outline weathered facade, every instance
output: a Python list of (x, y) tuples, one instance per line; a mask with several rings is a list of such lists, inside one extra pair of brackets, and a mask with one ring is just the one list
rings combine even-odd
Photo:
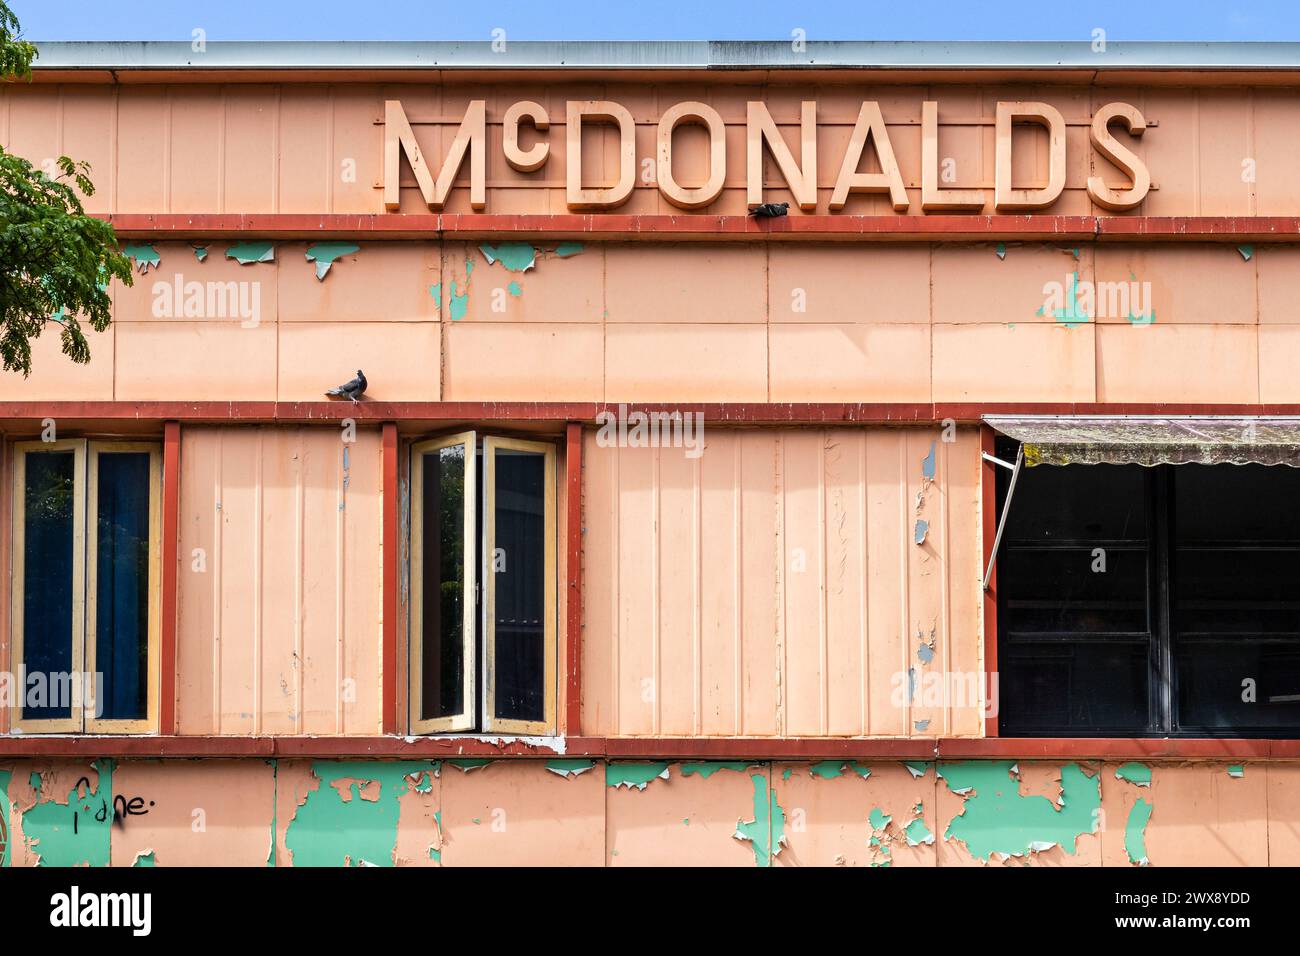
[[(288, 62), (255, 45), (44, 46), (33, 83), (0, 87), (0, 144), (40, 166), (65, 153), (93, 164), (90, 211), (110, 218), (137, 268), (133, 287), (113, 284), (114, 320), (82, 367), (62, 357), (53, 331), (38, 340), (31, 378), (1, 377), (0, 670), (12, 676), (0, 723), (0, 835), (5, 865), (274, 864), (1152, 865), (1300, 863), (1300, 747), (1277, 732), (1161, 722), (1156, 702), (1142, 731), (1011, 734), (999, 715), (1023, 713), (1025, 684), (999, 672), (998, 565), (983, 587), (1001, 513), (992, 415), (1275, 417), (1300, 413), (1300, 152), (1299, 63), (1256, 65), (1231, 46), (1208, 63), (1175, 46), (1104, 55), (1068, 47), (960, 69), (920, 44), (883, 66), (870, 45), (820, 48), (799, 64), (770, 50), (713, 48), (727, 70), (630, 46), (601, 63), (594, 49), (519, 53), (373, 46), (355, 63), (329, 45)], [(112, 659), (108, 712), (23, 703), (24, 675), (65, 654), (71, 664)], [(137, 580), (107, 558), (103, 542), (131, 520), (107, 515), (112, 451), (145, 454), (137, 545), (157, 567)], [(40, 455), (65, 456), (71, 504), (39, 497)], [(323, 395), (360, 368), (369, 384), (359, 403)], [(67, 594), (32, 590), (35, 573), (69, 579)], [(783, 201), (788, 216), (751, 217), (750, 207)], [(114, 585), (149, 610), (137, 622)]]

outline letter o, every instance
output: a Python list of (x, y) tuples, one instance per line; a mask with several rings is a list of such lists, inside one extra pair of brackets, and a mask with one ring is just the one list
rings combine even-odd
[[(675, 105), (664, 113), (658, 125), (657, 138), (658, 167), (657, 174), (658, 186), (665, 199), (679, 208), (692, 209), (703, 207), (715, 201), (722, 192), (725, 178), (725, 129), (721, 116), (716, 110), (704, 103), (687, 101)], [(685, 123), (705, 126), (709, 133), (710, 173), (705, 183), (697, 187), (684, 187), (677, 183), (672, 174), (672, 139), (675, 128)]]

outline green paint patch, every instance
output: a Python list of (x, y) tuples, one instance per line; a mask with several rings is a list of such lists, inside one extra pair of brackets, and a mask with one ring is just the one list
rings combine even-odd
[(97, 774), (97, 783), (92, 787), (88, 776), (80, 777), (62, 803), (52, 797), (42, 802), (40, 775), (33, 774), (32, 788), (37, 791), (38, 803), (23, 813), (23, 831), (28, 844), (34, 847), (41, 866), (67, 867), (81, 865), (108, 866), (110, 861), (110, 833), (113, 822), (112, 759), (95, 761), (93, 766)]
[(492, 762), (492, 758), (458, 758), (449, 760), (446, 762), (464, 772), (468, 772), (485, 767)]
[(576, 242), (563, 242), (558, 245), (555, 252), (556, 256), (560, 258), (566, 258), (580, 254), (585, 250), (583, 244)]
[[(1076, 269), (1070, 276), (1065, 294), (1065, 301), (1062, 307), (1051, 310), (1051, 314), (1054, 319), (1069, 328), (1075, 328), (1079, 325), (1092, 321), (1087, 310), (1080, 301), (1079, 280), (1079, 274)], [(1048, 312), (1046, 303), (1035, 312), (1036, 316), (1043, 316)]]
[(1145, 831), (1153, 811), (1152, 803), (1144, 799), (1138, 799), (1130, 811), (1125, 830), (1125, 848), (1131, 863), (1142, 866), (1149, 865), (1145, 840)]
[(522, 273), (534, 267), (536, 263), (537, 251), (531, 244), (517, 242), (509, 242), (496, 245), (485, 244), (478, 247), (491, 266), (498, 262), (507, 270), (511, 272)]
[(606, 764), (606, 786), (614, 788), (624, 787), (644, 790), (649, 783), (655, 779), (669, 779), (669, 767), (667, 762), (636, 763), (628, 762), (612, 762)]
[(205, 261), (208, 255), (208, 250), (206, 246), (194, 246), (193, 250), (196, 260), (201, 263)]
[(823, 779), (833, 779), (842, 776), (845, 766), (845, 761), (825, 760), (810, 765), (809, 769), (811, 776)]
[(918, 761), (909, 761), (903, 763), (914, 779), (923, 777), (928, 773), (931, 766), (930, 762)]
[(336, 260), (343, 256), (355, 254), (361, 249), (358, 244), (339, 242), (313, 244), (306, 251), (306, 259), (315, 263), (316, 276), (318, 280), (323, 280)]
[(963, 811), (950, 822), (944, 838), (963, 842), (973, 857), (987, 860), (995, 854), (1005, 857), (1018, 857), (1059, 845), (1069, 854), (1075, 855), (1077, 837), (1096, 831), (1101, 800), (1100, 777), (1089, 778), (1075, 763), (1064, 766), (1061, 773), (1062, 792), (1058, 806), (1045, 796), (1020, 794), (1014, 761), (969, 761), (939, 765), (938, 773), (952, 792), (964, 797)]
[(464, 318), (468, 310), (468, 286), (467, 284), (463, 292), (459, 291), (457, 284), (453, 281), (451, 287), (450, 310), (450, 317), (454, 322)]
[(429, 286), (429, 292), (435, 301), (435, 309), (441, 312), (442, 298), (442, 286), (440, 282)]
[(1244, 765), (1241, 764), (1227, 766), (1227, 773), (1230, 777), (1237, 778), (1244, 778)]
[(1129, 762), (1116, 769), (1115, 778), (1142, 787), (1149, 787), (1152, 779), (1151, 769), (1146, 765), (1139, 762)]
[(1254, 246), (1248, 244), (1238, 245), (1237, 249), (1239, 253), (1245, 261), (1250, 261), (1254, 254)]
[[(429, 850), (429, 858), (432, 860), (441, 864), (442, 858), (440, 845), (438, 846), (430, 845)], [(442, 831), (441, 818), (441, 811), (435, 811), (434, 818), (439, 838), (439, 845), (441, 842), (441, 835)]]
[(863, 779), (867, 779), (871, 772), (868, 766), (855, 762), (826, 760), (809, 765), (809, 771), (812, 776), (823, 779), (834, 779), (842, 776), (846, 770), (850, 770)]
[(1156, 317), (1155, 310), (1153, 306), (1150, 313), (1145, 315), (1135, 315), (1131, 309), (1129, 311), (1126, 316), (1127, 321), (1132, 325), (1137, 326), (1144, 326), (1153, 324)]
[(552, 759), (547, 761), (545, 765), (547, 770), (567, 778), (574, 777), (591, 770), (595, 767), (595, 760), (580, 758), (569, 758), (567, 759)]
[[(270, 830), (270, 845), (266, 865), (270, 867), (276, 867), (278, 808), (278, 800), (273, 798), (272, 805), (272, 816)], [(278, 762), (274, 759), (267, 761), (272, 768), (273, 782), (273, 794), (278, 794)]]
[(512, 281), (506, 286), (507, 290), (511, 296), (518, 297), (522, 294), (522, 289), (517, 281)]
[(935, 837), (922, 818), (918, 817), (908, 823), (904, 830), (904, 834), (907, 844), (914, 847), (920, 845), (932, 845), (935, 841)]
[(8, 797), (8, 790), (12, 775), (12, 771), (0, 770), (0, 868), (10, 866), (9, 834), (10, 804)]
[(705, 779), (722, 770), (744, 773), (753, 764), (743, 761), (696, 761), (679, 764), (679, 770), (683, 776), (698, 775)]
[(267, 242), (252, 242), (238, 244), (228, 247), (226, 251), (226, 258), (235, 259), (239, 264), (244, 265), (262, 262), (274, 262), (274, 244)]
[(432, 770), (432, 762), (426, 761), (313, 761), (313, 774), (320, 780), (320, 786), (309, 794), (288, 825), (285, 841), (295, 866), (375, 865), (392, 867), (396, 845), (400, 798), (410, 789), (413, 775)]
[(160, 255), (152, 244), (125, 245), (122, 250), (123, 254), (134, 261), (137, 272), (145, 275), (150, 267), (157, 269), (160, 265)]
[(419, 793), (425, 794), (433, 792), (433, 781), (436, 774), (435, 770), (431, 769), (426, 771), (421, 771), (413, 776), (415, 781), (414, 790)]
[(873, 831), (869, 843), (872, 852), (870, 866), (875, 867), (888, 867), (891, 863), (891, 850), (889, 844), (891, 837), (888, 831), (888, 826), (893, 818), (878, 807), (873, 807), (868, 816), (868, 821)]
[(147, 852), (138, 853), (132, 865), (133, 868), (149, 868), (156, 867), (157, 865), (155, 852), (151, 850)]
[(733, 837), (750, 843), (755, 856), (756, 865), (760, 867), (770, 867), (772, 858), (778, 854), (785, 843), (784, 828), (784, 812), (777, 800), (775, 792), (769, 792), (766, 776), (762, 773), (752, 773), (751, 778), (754, 789), (754, 818), (747, 822), (738, 820)]
[(1006, 256), (1006, 246), (1004, 242), (999, 242), (996, 247), (995, 253), (1000, 260), (1004, 260)]

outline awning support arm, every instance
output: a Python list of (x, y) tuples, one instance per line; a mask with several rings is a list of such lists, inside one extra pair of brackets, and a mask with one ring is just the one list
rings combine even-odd
[(1015, 465), (1002, 459), (996, 457), (985, 452), (982, 452), (982, 459), (996, 465), (1008, 470), (1014, 471), (1016, 467)]
[(982, 456), (1004, 467), (1011, 467), (1012, 473), (1007, 494), (999, 521), (988, 564), (983, 579), (982, 590), (987, 591), (1010, 509), (1018, 478), (1022, 468), (1024, 456), (1023, 445), (1018, 450), (1014, 466), (1010, 466), (1005, 462), (986, 454)]

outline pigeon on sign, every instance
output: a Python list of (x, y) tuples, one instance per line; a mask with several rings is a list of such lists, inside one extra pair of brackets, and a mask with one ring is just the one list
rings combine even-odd
[(787, 215), (789, 206), (789, 202), (782, 202), (780, 203), (764, 203), (750, 210), (748, 215), (760, 218), (782, 217)]
[(359, 368), (355, 378), (340, 386), (326, 390), (325, 395), (332, 397), (350, 398), (352, 402), (356, 403), (361, 395), (366, 391), (368, 383), (364, 374)]

